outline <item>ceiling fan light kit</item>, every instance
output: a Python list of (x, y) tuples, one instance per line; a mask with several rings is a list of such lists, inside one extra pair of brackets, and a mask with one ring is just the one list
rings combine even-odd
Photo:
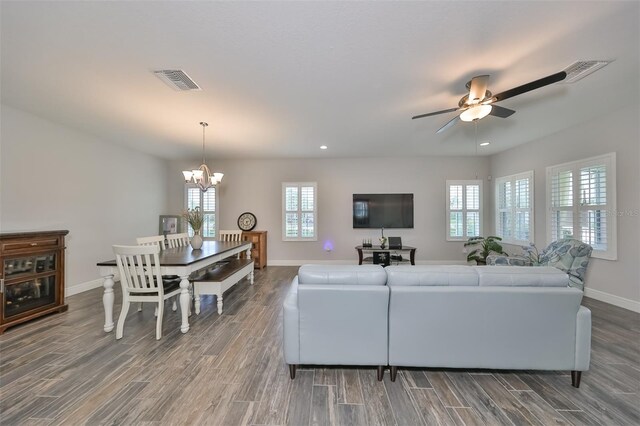
[(460, 115), (460, 119), (463, 121), (468, 122), (481, 119), (485, 117), (490, 114), (492, 110), (492, 106), (488, 105), (478, 104), (479, 105), (474, 105), (463, 111)]

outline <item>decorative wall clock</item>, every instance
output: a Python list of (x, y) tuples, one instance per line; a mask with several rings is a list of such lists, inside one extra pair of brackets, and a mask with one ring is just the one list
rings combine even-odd
[(250, 212), (243, 212), (239, 217), (237, 223), (239, 228), (244, 231), (250, 231), (254, 229), (257, 223), (257, 220), (254, 214)]

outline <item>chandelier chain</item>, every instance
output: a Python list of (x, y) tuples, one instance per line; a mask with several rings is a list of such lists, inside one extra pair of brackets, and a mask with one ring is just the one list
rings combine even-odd
[(205, 159), (205, 130), (208, 125), (208, 123), (204, 122), (200, 122), (200, 124), (203, 128), (203, 133), (202, 152), (202, 163), (205, 164), (206, 164)]

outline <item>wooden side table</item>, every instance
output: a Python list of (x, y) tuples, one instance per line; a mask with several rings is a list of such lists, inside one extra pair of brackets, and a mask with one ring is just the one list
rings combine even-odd
[(243, 241), (250, 241), (252, 245), (251, 253), (254, 260), (254, 267), (257, 269), (262, 269), (267, 266), (267, 231), (244, 231), (242, 234)]

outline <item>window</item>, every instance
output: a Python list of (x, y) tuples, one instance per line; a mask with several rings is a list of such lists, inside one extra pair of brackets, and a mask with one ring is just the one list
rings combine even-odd
[(310, 183), (282, 183), (283, 197), (283, 241), (317, 241), (317, 185), (314, 181)]
[[(185, 205), (186, 209), (192, 209), (199, 206), (203, 214), (203, 224), (202, 237), (205, 239), (213, 239), (217, 236), (216, 227), (216, 207), (217, 203), (216, 196), (217, 192), (215, 187), (209, 188), (206, 192), (202, 192), (197, 186), (187, 184), (185, 187)], [(193, 236), (193, 229), (187, 224), (189, 236)]]
[(605, 259), (615, 260), (617, 256), (616, 231), (616, 209), (615, 190), (616, 186), (615, 161), (615, 152), (603, 156), (547, 167), (547, 230), (549, 241), (571, 237), (591, 245), (593, 249), (592, 256)]
[(481, 211), (482, 211), (482, 180), (468, 180), (460, 181), (446, 180), (447, 192), (447, 209), (446, 213), (447, 221), (447, 234), (446, 239), (450, 241), (466, 240), (470, 237), (481, 235), (482, 225)]
[(534, 241), (534, 175), (532, 170), (524, 173), (498, 178), (496, 180), (496, 203), (495, 207), (496, 217), (496, 235), (502, 238), (505, 243), (520, 244), (527, 244)]

